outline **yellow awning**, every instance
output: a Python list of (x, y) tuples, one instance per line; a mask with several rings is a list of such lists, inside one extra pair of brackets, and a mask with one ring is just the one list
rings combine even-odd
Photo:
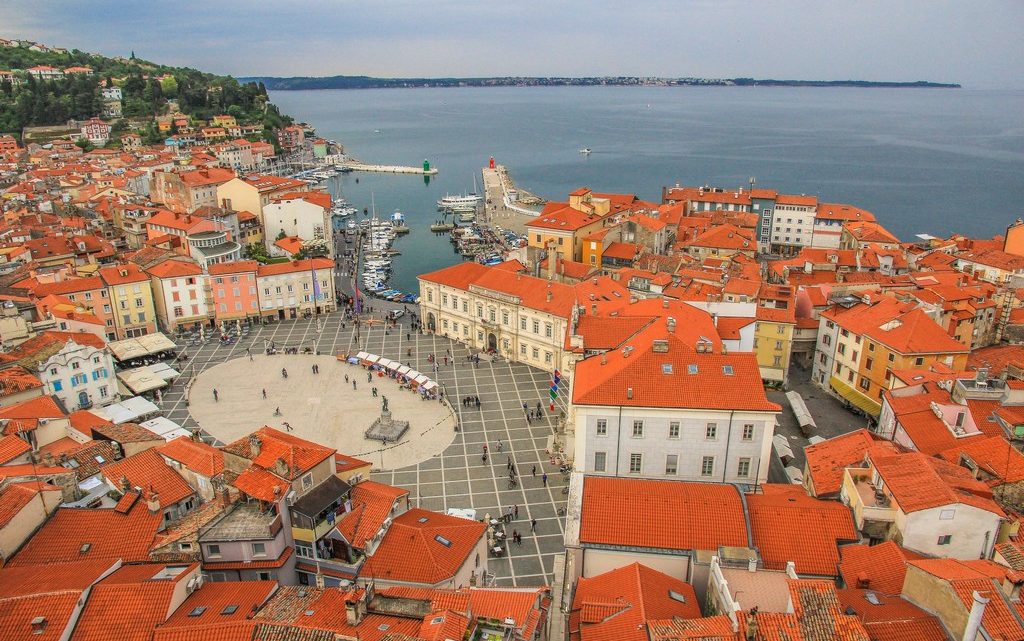
[(853, 405), (871, 416), (878, 417), (881, 410), (881, 404), (867, 397), (853, 387), (839, 379), (837, 376), (832, 376), (830, 380), (830, 386), (843, 398)]

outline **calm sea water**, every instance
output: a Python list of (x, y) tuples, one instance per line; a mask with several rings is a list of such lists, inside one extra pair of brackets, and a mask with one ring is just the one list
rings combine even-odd
[[(779, 88), (564, 88), (537, 88), (275, 91), (270, 98), (286, 112), (317, 127), (319, 134), (345, 144), (347, 152), (369, 163), (419, 165), (427, 158), (441, 173), (428, 182), (419, 176), (352, 174), (332, 180), (331, 189), (361, 208), (370, 206), (371, 194), (381, 216), (399, 209), (406, 214), (414, 231), (394, 245), (404, 254), (396, 260), (393, 287), (416, 292), (416, 275), (458, 261), (446, 236), (431, 235), (427, 226), (436, 219), (435, 201), (446, 193), (468, 191), (491, 155), (508, 167), (518, 185), (547, 199), (563, 199), (581, 185), (600, 191), (635, 193), (642, 198), (659, 201), (662, 186), (709, 184), (730, 188), (746, 186), (753, 175), (759, 187), (817, 195), (822, 201), (847, 202), (868, 209), (905, 241), (920, 233), (992, 236), (1024, 211), (1024, 91)], [(594, 150), (589, 157), (577, 153), (584, 146)]]

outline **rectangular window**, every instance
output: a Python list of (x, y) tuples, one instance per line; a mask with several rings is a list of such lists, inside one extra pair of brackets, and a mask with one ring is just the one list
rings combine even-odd
[(219, 545), (212, 544), (207, 546), (207, 554), (211, 557), (221, 557), (221, 552)]
[(939, 520), (950, 520), (954, 519), (955, 515), (955, 509), (944, 509), (940, 511)]
[(546, 323), (545, 326), (545, 336), (549, 338), (553, 337), (553, 327), (551, 323)]
[(717, 437), (717, 423), (707, 423), (705, 436), (706, 440), (715, 440)]
[(602, 436), (607, 434), (607, 419), (598, 419), (596, 422), (596, 434)]
[(252, 543), (252, 551), (254, 556), (265, 556), (266, 552), (265, 545), (264, 543)]
[(632, 437), (638, 438), (643, 436), (643, 420), (633, 420)]
[(711, 476), (714, 471), (714, 456), (705, 456), (702, 458), (701, 473), (702, 476)]
[(520, 327), (522, 331), (526, 331), (527, 327), (527, 322), (526, 318), (521, 318)]
[(750, 458), (740, 458), (738, 462), (737, 472), (737, 476), (741, 478), (745, 478), (749, 477), (750, 471), (750, 466), (751, 462)]
[(665, 475), (677, 475), (678, 459), (678, 455), (674, 454), (670, 454), (666, 456), (666, 462)]
[(307, 489), (311, 487), (313, 483), (312, 474), (307, 474), (302, 477), (302, 485), (303, 489)]
[(534, 334), (539, 334), (540, 330), (540, 325), (539, 321), (535, 320), (534, 320), (532, 324), (532, 330)]
[(606, 452), (595, 452), (594, 467), (595, 472), (604, 472), (606, 469)]
[(676, 421), (669, 422), (669, 439), (678, 439), (680, 435), (680, 423)]
[(937, 545), (949, 545), (952, 539), (952, 535), (943, 535), (943, 536), (938, 537)]
[(642, 467), (642, 454), (635, 453), (630, 455), (630, 461), (629, 472), (633, 474), (640, 474)]
[(746, 441), (750, 441), (753, 439), (754, 431), (754, 424), (744, 424), (742, 430), (742, 440)]

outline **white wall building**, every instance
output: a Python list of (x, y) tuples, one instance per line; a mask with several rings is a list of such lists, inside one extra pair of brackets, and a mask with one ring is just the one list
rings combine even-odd
[(147, 272), (150, 276), (157, 316), (163, 330), (169, 332), (174, 332), (180, 326), (188, 326), (198, 323), (205, 323), (212, 315), (208, 299), (208, 277), (197, 264), (180, 260), (167, 260), (150, 268)]
[[(330, 240), (331, 223), (330, 218), (331, 200), (329, 195), (324, 192), (295, 192), (276, 198), (263, 208), (265, 244), (271, 255), (284, 255), (274, 242), (283, 232), (284, 236), (297, 237), (305, 241), (320, 239)], [(327, 245), (333, 252), (333, 243), (328, 241)]]
[(816, 197), (810, 196), (801, 196), (780, 194), (777, 198), (774, 207), (771, 234), (771, 245), (773, 250), (787, 254), (795, 254), (802, 247), (811, 246), (813, 238), (817, 201)]
[(46, 389), (48, 394), (55, 395), (69, 412), (89, 407), (106, 405), (118, 399), (117, 385), (114, 375), (114, 361), (103, 340), (91, 334), (72, 335), (56, 334), (53, 340), (65, 343), (61, 348), (39, 364), (37, 372)]

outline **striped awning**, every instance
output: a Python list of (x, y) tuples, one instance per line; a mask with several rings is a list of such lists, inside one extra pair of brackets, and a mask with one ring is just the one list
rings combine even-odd
[(830, 380), (830, 386), (844, 399), (857, 408), (874, 417), (878, 417), (881, 410), (881, 404), (867, 397), (853, 387), (841, 380), (836, 376), (832, 376)]

